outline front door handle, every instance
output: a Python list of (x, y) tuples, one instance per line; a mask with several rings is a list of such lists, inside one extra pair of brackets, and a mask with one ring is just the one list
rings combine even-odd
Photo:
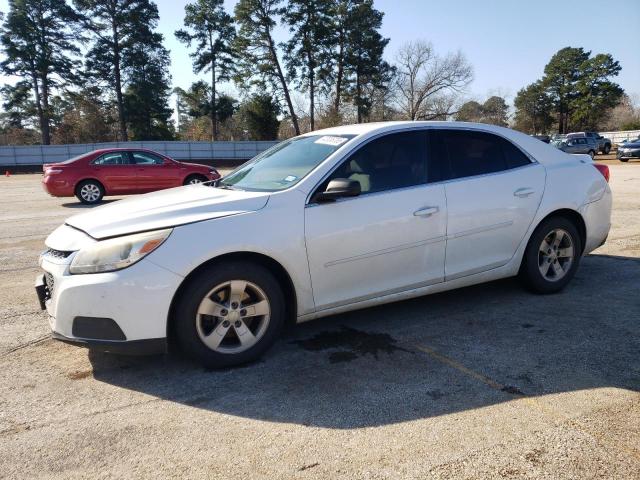
[(414, 216), (425, 217), (429, 217), (438, 212), (440, 208), (436, 207), (425, 207), (414, 212), (413, 214)]
[(514, 192), (514, 196), (521, 198), (524, 198), (529, 196), (535, 193), (535, 192), (532, 188), (528, 188), (524, 187), (520, 188), (515, 191)]

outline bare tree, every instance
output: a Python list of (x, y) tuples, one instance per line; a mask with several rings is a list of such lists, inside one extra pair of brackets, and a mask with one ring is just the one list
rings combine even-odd
[(426, 120), (445, 117), (454, 113), (451, 109), (455, 104), (456, 97), (460, 95), (472, 80), (473, 76), (473, 69), (461, 52), (450, 53), (443, 57), (435, 52), (431, 43), (424, 41), (416, 41), (404, 44), (397, 53), (395, 66), (397, 70), (396, 78), (397, 100), (399, 109), (405, 117), (411, 120)]

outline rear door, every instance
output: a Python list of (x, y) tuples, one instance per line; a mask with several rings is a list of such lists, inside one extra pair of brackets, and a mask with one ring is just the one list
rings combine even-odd
[(321, 310), (443, 281), (446, 220), (446, 203), (443, 184), (428, 184), (426, 131), (415, 131), (391, 133), (370, 141), (344, 160), (330, 176), (316, 188), (316, 192), (324, 190), (330, 179), (347, 178), (360, 182), (362, 192), (359, 196), (326, 203), (315, 203), (312, 199), (305, 209), (305, 237), (316, 309)]
[(179, 174), (179, 167), (173, 162), (165, 159), (159, 155), (150, 152), (142, 151), (130, 151), (132, 161), (135, 165), (137, 178), (137, 189), (141, 192), (147, 192), (174, 187), (181, 185), (181, 180)]
[(471, 130), (433, 130), (430, 139), (432, 158), (447, 166), (443, 173), (447, 203), (447, 237), (445, 271), (445, 280), (450, 280), (499, 267), (509, 262), (523, 239), (537, 211), (544, 190), (546, 175), (544, 167), (533, 161), (511, 142), (494, 134)]
[(108, 194), (126, 193), (135, 189), (136, 181), (136, 172), (130, 162), (129, 157), (126, 151), (113, 151), (102, 154), (91, 163), (91, 170), (104, 186)]

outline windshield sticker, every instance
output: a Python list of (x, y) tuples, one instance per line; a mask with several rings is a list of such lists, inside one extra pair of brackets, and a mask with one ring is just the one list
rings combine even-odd
[(319, 144), (329, 145), (333, 146), (337, 146), (341, 145), (347, 141), (348, 139), (346, 138), (334, 136), (323, 136), (315, 141), (314, 143)]
[(282, 179), (286, 182), (292, 182), (296, 180), (297, 178), (297, 177), (293, 175), (290, 175)]

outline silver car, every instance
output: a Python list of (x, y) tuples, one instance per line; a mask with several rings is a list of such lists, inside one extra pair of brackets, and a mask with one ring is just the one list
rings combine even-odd
[(579, 137), (577, 138), (569, 138), (555, 142), (554, 145), (559, 149), (567, 153), (574, 154), (589, 154), (593, 159), (597, 152), (598, 146), (593, 139), (585, 137)]

